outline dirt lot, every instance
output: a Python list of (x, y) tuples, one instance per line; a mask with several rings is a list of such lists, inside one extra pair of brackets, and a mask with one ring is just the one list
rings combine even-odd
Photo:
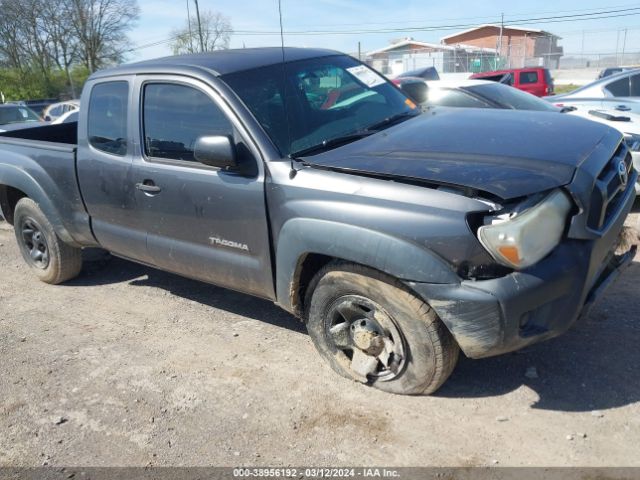
[(0, 222), (0, 465), (22, 466), (59, 465), (91, 466), (130, 465), (392, 465), (396, 466), (525, 465), (640, 466), (640, 308), (637, 297), (640, 280), (640, 257), (587, 317), (562, 337), (515, 354), (478, 361), (462, 359), (449, 382), (434, 397), (400, 397), (378, 392), (338, 377), (324, 365), (299, 322), (270, 303), (116, 259), (88, 262), (81, 277), (61, 287), (39, 283), (20, 260), (10, 226)]

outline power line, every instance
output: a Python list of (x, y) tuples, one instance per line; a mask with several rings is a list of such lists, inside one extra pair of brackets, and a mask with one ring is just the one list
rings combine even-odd
[[(422, 19), (418, 20), (409, 20), (395, 21), (373, 22), (343, 23), (319, 24), (311, 24), (306, 27), (316, 26), (314, 27), (332, 26), (343, 27), (369, 25), (379, 25), (400, 24), (411, 24), (422, 23), (433, 19), (427, 20)], [(509, 14), (509, 16), (518, 16), (536, 14), (552, 14), (579, 12), (589, 12), (603, 9), (603, 7), (597, 7), (595, 8), (586, 8), (566, 10), (536, 11), (532, 11), (513, 13)], [(495, 15), (491, 16), (457, 17), (440, 18), (436, 21), (441, 22), (454, 20), (458, 21), (463, 20), (475, 20), (480, 21), (477, 23), (483, 23), (495, 22), (497, 17)], [(610, 9), (627, 7), (638, 6), (638, 3), (627, 3), (629, 4), (611, 5), (605, 7)], [(509, 22), (508, 16), (504, 21)], [(486, 19), (486, 22), (481, 21)]]
[[(284, 32), (288, 35), (319, 35), (342, 34), (347, 35), (375, 33), (411, 32), (416, 31), (438, 31), (478, 27), (477, 23), (468, 24), (432, 25), (416, 27), (376, 29), (350, 30), (300, 30)], [(553, 23), (592, 20), (615, 17), (636, 15), (640, 13), (640, 7), (626, 9), (602, 11), (590, 13), (544, 17), (524, 18), (509, 20), (509, 25), (519, 25), (525, 23)], [(279, 31), (237, 30), (234, 33), (249, 35), (280, 35)]]
[[(595, 20), (609, 18), (635, 16), (640, 14), (640, 7), (613, 10), (609, 10), (578, 14), (515, 19), (508, 21), (511, 26), (526, 24), (547, 23), (560, 23)], [(321, 31), (315, 30), (301, 31), (303, 30), (285, 32), (285, 35), (360, 35), (386, 33), (426, 32), (456, 30), (479, 26), (475, 24), (464, 24), (434, 25), (418, 27), (356, 30), (337, 30)], [(241, 30), (227, 31), (241, 35), (251, 35), (262, 36), (281, 35), (281, 31)], [(158, 41), (140, 45), (127, 50), (130, 52), (169, 43), (175, 40), (175, 35)]]

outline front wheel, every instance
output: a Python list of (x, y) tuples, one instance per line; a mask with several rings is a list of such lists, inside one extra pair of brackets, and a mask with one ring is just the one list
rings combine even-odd
[(307, 294), (307, 328), (316, 348), (336, 372), (344, 376), (388, 392), (403, 394), (429, 394), (435, 392), (451, 374), (458, 359), (459, 347), (447, 329), (428, 305), (406, 289), (402, 283), (379, 272), (359, 265), (344, 263), (332, 263), (321, 270), (314, 278)]
[(50, 284), (59, 284), (75, 277), (79, 274), (82, 266), (81, 249), (73, 247), (63, 242), (57, 235), (53, 227), (39, 207), (37, 203), (28, 198), (23, 198), (18, 201), (14, 213), (14, 231), (22, 255), (25, 261), (40, 280)]

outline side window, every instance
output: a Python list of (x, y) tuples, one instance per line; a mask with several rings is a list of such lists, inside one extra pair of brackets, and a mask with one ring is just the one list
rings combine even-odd
[(520, 84), (534, 84), (538, 82), (538, 72), (536, 71), (531, 71), (529, 72), (521, 72), (519, 73), (520, 77)]
[(428, 89), (428, 98), (427, 105), (450, 107), (473, 108), (485, 108), (489, 106), (486, 103), (472, 96), (460, 91), (448, 89)]
[(175, 160), (194, 161), (194, 147), (197, 139), (202, 136), (225, 135), (233, 135), (233, 127), (231, 123), (210, 97), (201, 91), (192, 87), (176, 84), (162, 83), (151, 83), (144, 86), (143, 101), (143, 129), (145, 152), (147, 157)]
[(89, 103), (88, 120), (88, 140), (93, 147), (99, 150), (114, 155), (125, 156), (127, 148), (127, 121), (128, 83), (123, 81), (116, 81), (97, 84), (92, 89)]
[(630, 85), (629, 77), (625, 77), (608, 84), (605, 88), (610, 94), (616, 97), (626, 97), (630, 95)]

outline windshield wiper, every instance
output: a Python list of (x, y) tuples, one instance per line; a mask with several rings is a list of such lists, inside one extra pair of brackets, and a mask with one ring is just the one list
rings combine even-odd
[(338, 146), (343, 145), (376, 133), (375, 131), (371, 131), (368, 129), (353, 133), (324, 140), (319, 144), (305, 148), (290, 154), (290, 157), (294, 159), (316, 153), (322, 152)]
[(404, 112), (388, 117), (381, 121), (367, 127), (366, 131), (377, 131), (385, 127), (391, 126), (395, 124), (410, 118), (420, 115), (420, 112), (408, 111), (409, 112)]

